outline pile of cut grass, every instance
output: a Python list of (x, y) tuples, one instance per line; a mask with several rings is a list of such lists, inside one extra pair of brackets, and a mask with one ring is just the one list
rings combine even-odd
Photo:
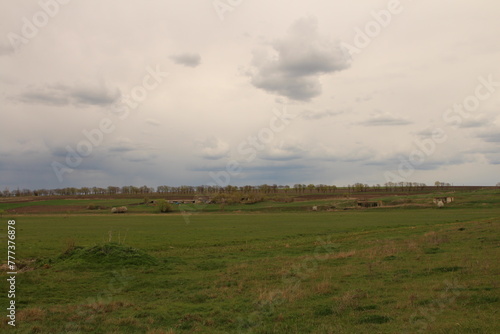
[(76, 246), (69, 248), (62, 254), (56, 258), (55, 262), (63, 262), (67, 264), (73, 263), (78, 264), (82, 263), (108, 267), (115, 266), (119, 267), (126, 266), (143, 266), (158, 265), (158, 260), (157, 259), (143, 251), (132, 247), (116, 243), (111, 242), (88, 247)]

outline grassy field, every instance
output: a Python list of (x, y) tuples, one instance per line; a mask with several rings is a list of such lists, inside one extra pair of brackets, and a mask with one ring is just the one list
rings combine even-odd
[[(500, 333), (500, 191), (455, 194), (457, 201), (442, 209), (421, 205), (429, 202), (430, 195), (419, 195), (406, 198), (388, 196), (380, 199), (398, 206), (384, 208), (325, 212), (302, 211), (303, 206), (336, 204), (330, 200), (283, 204), (262, 203), (252, 206), (237, 205), (224, 208), (225, 212), (215, 212), (215, 206), (206, 212), (198, 210), (189, 215), (142, 213), (115, 215), (109, 214), (3, 215), (0, 231), (6, 255), (7, 219), (16, 219), (16, 255), (19, 265), (16, 288), (16, 332), (21, 333), (390, 333)], [(8, 305), (7, 292), (0, 294), (0, 305)], [(11, 330), (4, 315), (0, 331)], [(0, 209), (16, 208), (10, 203), (0, 205)], [(2, 279), (1, 290), (8, 291), (7, 281)], [(284, 208), (283, 212), (271, 212), (275, 206)]]

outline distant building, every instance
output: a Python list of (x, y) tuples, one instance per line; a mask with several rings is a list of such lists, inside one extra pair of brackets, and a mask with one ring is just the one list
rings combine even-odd
[(208, 196), (200, 196), (196, 198), (195, 201), (196, 204), (210, 204), (211, 202), (211, 198)]
[(168, 203), (173, 204), (195, 204), (196, 202), (196, 200), (192, 199), (188, 200), (184, 199), (179, 199), (175, 200), (168, 200)]
[(454, 197), (436, 197), (433, 199), (433, 203), (438, 204), (439, 202), (446, 203), (450, 203), (454, 201)]
[(357, 203), (357, 207), (371, 208), (372, 207), (380, 207), (382, 206), (382, 202), (380, 201), (358, 201)]

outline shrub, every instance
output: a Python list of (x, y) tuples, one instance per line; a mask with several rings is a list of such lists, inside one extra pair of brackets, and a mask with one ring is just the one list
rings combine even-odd
[(113, 207), (111, 210), (112, 213), (126, 213), (127, 211), (127, 207), (123, 206), (121, 207)]
[(157, 206), (157, 210), (161, 213), (173, 212), (173, 206), (165, 200), (163, 199), (161, 199), (156, 201)]

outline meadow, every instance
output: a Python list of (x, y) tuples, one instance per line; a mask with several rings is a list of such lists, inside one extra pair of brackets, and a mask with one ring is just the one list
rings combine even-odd
[[(500, 190), (488, 190), (454, 195), (457, 201), (440, 209), (428, 204), (431, 195), (396, 196), (384, 195), (379, 200), (396, 205), (390, 207), (313, 212), (307, 209), (313, 204), (328, 207), (346, 200), (322, 200), (277, 204), (265, 202), (253, 205), (218, 206), (195, 206), (186, 213), (159, 214), (146, 205), (137, 207), (127, 214), (110, 214), (110, 210), (55, 214), (3, 214), (0, 234), (6, 251), (7, 219), (16, 219), (16, 257), (18, 265), (16, 292), (16, 332), (23, 333), (387, 333), (500, 333)], [(108, 206), (135, 203), (136, 199), (114, 200), (95, 203)], [(90, 200), (60, 200), (53, 205), (87, 205)], [(0, 209), (11, 210), (28, 204), (0, 203)], [(13, 330), (3, 315), (0, 331)], [(7, 293), (1, 292), (0, 305), (8, 305)], [(7, 281), (2, 279), (1, 290), (8, 291)]]

